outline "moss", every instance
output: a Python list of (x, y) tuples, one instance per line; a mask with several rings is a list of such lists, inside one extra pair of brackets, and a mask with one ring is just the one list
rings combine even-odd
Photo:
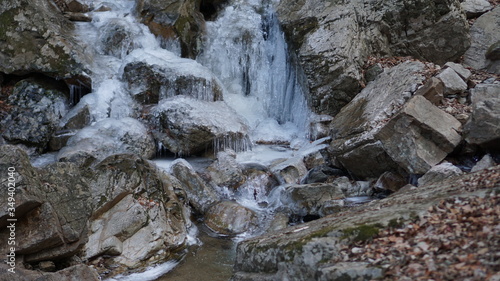
[(376, 235), (377, 235), (382, 227), (384, 226), (378, 223), (376, 224), (364, 224), (356, 227), (348, 228), (342, 230), (343, 234), (340, 239), (351, 239), (355, 242), (360, 241), (366, 241), (371, 239)]
[(404, 224), (404, 219), (402, 218), (393, 218), (395, 219), (391, 219), (388, 223), (388, 227), (391, 228), (401, 228)]

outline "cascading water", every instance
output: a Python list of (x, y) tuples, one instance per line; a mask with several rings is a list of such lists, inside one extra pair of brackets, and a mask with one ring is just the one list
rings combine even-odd
[(248, 1), (236, 0), (222, 11), (216, 21), (206, 23), (206, 40), (202, 53), (198, 56), (197, 61), (211, 69), (221, 80), (226, 88), (225, 101), (246, 118), (254, 130), (252, 137), (254, 141), (273, 142), (290, 141), (294, 138), (307, 136), (308, 119), (310, 115), (301, 85), (300, 85), (296, 69), (290, 58), (285, 40), (271, 3), (265, 0)]

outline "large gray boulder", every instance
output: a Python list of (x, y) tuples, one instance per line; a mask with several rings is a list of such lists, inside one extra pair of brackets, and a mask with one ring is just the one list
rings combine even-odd
[(298, 62), (303, 68), (309, 88), (311, 106), (318, 113), (334, 115), (358, 93), (363, 82), (362, 67), (369, 56), (409, 56), (441, 64), (458, 58), (468, 49), (470, 42), (467, 23), (458, 0), (449, 0), (437, 2), (429, 0), (418, 0), (406, 1), (394, 0), (381, 2), (375, 1), (340, 1), (326, 2), (319, 0), (296, 1), (292, 0), (280, 1), (277, 8), (278, 16), (286, 36), (292, 47), (297, 53)]
[(334, 213), (339, 212), (344, 205), (344, 194), (341, 188), (345, 185), (334, 183), (330, 184), (316, 183), (312, 184), (298, 185), (291, 185), (286, 187), (281, 198), (283, 204), (289, 208), (291, 214), (303, 217), (308, 215), (311, 216), (322, 217)]
[(245, 182), (245, 177), (242, 168), (240, 164), (236, 162), (235, 155), (231, 155), (231, 152), (222, 151), (217, 153), (217, 158), (208, 168), (207, 166), (207, 171), (210, 176), (212, 182), (219, 186), (224, 187), (229, 187), (235, 189)]
[(472, 40), (471, 45), (465, 54), (464, 59), (464, 64), (468, 65), (476, 69), (480, 69), (499, 74), (500, 72), (500, 61), (498, 58), (492, 59), (487, 58), (487, 51), (500, 41), (500, 31), (498, 27), (500, 24), (500, 7), (496, 7), (496, 8), (478, 18), (472, 26), (471, 29), (471, 36)]
[(153, 133), (157, 141), (162, 143), (167, 149), (174, 153), (185, 155), (195, 154), (212, 149), (216, 151), (226, 148), (230, 148), (236, 151), (246, 150), (249, 146), (248, 135), (248, 127), (245, 120), (241, 117), (223, 101), (211, 102), (197, 100), (183, 96), (177, 96), (164, 100), (152, 109), (148, 117), (150, 122), (154, 128)]
[(223, 88), (219, 80), (212, 74), (210, 70), (192, 60), (184, 59), (179, 58), (170, 53), (165, 53), (163, 57), (163, 61), (158, 58), (153, 61), (146, 62), (142, 61), (128, 63), (124, 69), (123, 78), (127, 83), (135, 100), (142, 104), (158, 104), (160, 100), (179, 95), (183, 95), (206, 101), (218, 101), (223, 99)]
[(205, 216), (204, 222), (209, 228), (217, 233), (224, 235), (234, 235), (243, 233), (250, 230), (251, 228), (256, 226), (257, 222), (257, 217), (255, 212), (235, 202), (229, 201), (223, 201), (209, 208)]
[(55, 84), (54, 81), (38, 81), (35, 79), (25, 79), (17, 83), (14, 87), (11, 95), (9, 96), (8, 101), (12, 108), (8, 115), (0, 123), (0, 131), (4, 139), (14, 144), (23, 144), (36, 147), (41, 152), (46, 150), (50, 139), (58, 126), (61, 118), (67, 113), (69, 106), (68, 98), (65, 93), (53, 85), (49, 84), (51, 82)]
[(0, 16), (2, 24), (0, 28), (0, 72), (21, 75), (34, 72), (41, 73), (57, 78), (67, 78), (83, 75), (89, 60), (85, 57), (83, 48), (72, 37), (73, 24), (64, 17), (50, 1), (38, 0), (15, 0), (2, 3), (0, 7)]
[(461, 3), (461, 6), (465, 13), (467, 17), (468, 18), (472, 18), (477, 17), (487, 12), (493, 8), (493, 7), (489, 1), (485, 0), (466, 0)]
[(154, 140), (144, 125), (135, 119), (131, 118), (127, 118), (117, 119), (109, 118), (102, 120), (91, 126), (84, 128), (68, 140), (67, 146), (60, 150), (57, 156), (58, 161), (76, 162), (82, 164), (88, 164), (95, 160), (101, 160), (113, 154), (128, 153), (142, 156), (146, 158), (152, 158), (156, 152)]
[(499, 150), (500, 138), (500, 98), (491, 98), (493, 99), (484, 100), (473, 104), (473, 110), (468, 122), (464, 125), (464, 131), (465, 139), (468, 143), (480, 145), (487, 149)]

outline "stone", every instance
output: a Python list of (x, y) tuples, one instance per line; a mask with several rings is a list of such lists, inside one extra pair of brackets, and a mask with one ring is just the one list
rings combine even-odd
[(468, 81), (472, 74), (472, 72), (464, 67), (463, 65), (451, 62), (447, 62), (444, 66), (452, 69), (466, 82)]
[(475, 172), (479, 171), (492, 167), (496, 165), (496, 163), (492, 157), (488, 154), (485, 155), (485, 156), (472, 167), (471, 172)]
[(284, 193), (281, 198), (282, 203), (288, 206), (292, 214), (300, 217), (311, 216), (315, 216), (322, 217), (339, 211), (344, 205), (343, 198), (344, 200), (344, 194), (337, 183), (334, 182), (330, 184), (324, 183), (319, 183), (300, 185), (292, 185), (285, 187)]
[(307, 174), (301, 181), (302, 184), (318, 183), (325, 182), (331, 177), (338, 176), (346, 176), (346, 173), (340, 169), (336, 168), (334, 168), (324, 165), (320, 165), (309, 170)]
[(500, 41), (497, 41), (497, 42), (491, 45), (486, 52), (485, 57), (490, 60), (494, 61), (496, 60), (500, 60)]
[(133, 50), (134, 47), (133, 36), (137, 34), (133, 34), (133, 30), (129, 25), (131, 24), (126, 20), (117, 18), (99, 27), (99, 38), (98, 46), (101, 52), (106, 55), (114, 56), (118, 58), (123, 58), (127, 55)]
[(205, 67), (195, 61), (186, 59), (181, 59), (170, 53), (166, 52), (161, 56), (166, 59), (164, 64), (157, 57), (154, 61), (146, 61), (132, 62), (127, 64), (124, 69), (123, 78), (127, 83), (135, 100), (142, 104), (157, 104), (164, 99), (178, 95), (182, 95), (205, 101), (219, 101), (223, 99), (223, 87), (218, 78)]
[(311, 139), (315, 140), (323, 138), (328, 136), (330, 123), (333, 119), (334, 118), (328, 115), (313, 115), (310, 121), (310, 131), (309, 135), (311, 136)]
[(39, 153), (47, 150), (49, 140), (59, 124), (59, 120), (67, 113), (69, 105), (67, 96), (55, 86), (48, 84), (51, 83), (57, 85), (55, 81), (48, 80), (25, 79), (15, 84), (12, 94), (8, 97), (8, 103), (13, 106), (12, 110), (8, 116), (0, 122), (0, 130), (4, 139), (13, 144), (24, 144), (30, 146), (36, 147)]
[(451, 95), (463, 92), (468, 89), (467, 83), (462, 79), (458, 73), (453, 70), (454, 69), (450, 67), (445, 69), (439, 74), (436, 77), (440, 79), (443, 82), (444, 86), (444, 94), (447, 95)]
[(497, 42), (500, 37), (500, 31), (498, 27), (500, 24), (500, 7), (496, 7), (496, 8), (480, 16), (474, 23), (471, 28), (471, 45), (464, 56), (464, 64), (476, 69), (485, 70), (493, 73), (500, 74), (500, 61), (496, 60), (491, 60), (486, 57), (486, 53), (491, 46)]
[(384, 149), (390, 157), (410, 174), (424, 174), (435, 165), (442, 161), (448, 154), (452, 152), (462, 139), (458, 132), (461, 130), (461, 123), (452, 116), (441, 110), (432, 104), (422, 96), (414, 96), (409, 102), (405, 104), (400, 113), (393, 118), (378, 132), (377, 137), (382, 142)]
[(230, 201), (224, 201), (211, 206), (205, 215), (205, 224), (213, 231), (219, 234), (226, 235), (233, 235), (240, 234), (249, 230), (257, 224), (256, 218), (256, 214), (251, 210), (238, 204), (238, 203)]
[(191, 204), (196, 211), (203, 214), (207, 211), (209, 207), (220, 200), (218, 195), (212, 186), (206, 184), (201, 177), (197, 174), (189, 163), (183, 159), (178, 159), (172, 163), (171, 169), (172, 175), (178, 179), (187, 195), (189, 203)]
[[(479, 174), (461, 174), (459, 178), (449, 179), (430, 185), (422, 186), (406, 192), (400, 191), (383, 200), (373, 201), (369, 204), (356, 208), (346, 209), (341, 214), (323, 217), (306, 223), (288, 227), (282, 230), (247, 239), (239, 243), (236, 252), (233, 278), (240, 280), (315, 280), (324, 275), (324, 280), (336, 280), (328, 278), (336, 273), (328, 268), (336, 265), (328, 262), (334, 260), (341, 260), (337, 269), (355, 276), (361, 276), (370, 272), (376, 273), (377, 270), (358, 263), (351, 264), (342, 262), (340, 251), (351, 248), (356, 245), (352, 241), (363, 231), (369, 239), (369, 232), (374, 233), (381, 228), (386, 229), (391, 225), (391, 221), (412, 222), (416, 216), (423, 216), (430, 206), (435, 206), (444, 199), (450, 199), (458, 197), (470, 198), (484, 192), (490, 192), (499, 185), (498, 179), (491, 183), (486, 189), (477, 190), (473, 187)], [(479, 177), (493, 179), (500, 170), (500, 165), (484, 171)], [(465, 185), (456, 186), (458, 181)], [(359, 272), (354, 272), (359, 267)]]
[(299, 183), (302, 178), (307, 174), (307, 170), (304, 163), (300, 157), (293, 157), (281, 162), (273, 164), (270, 167), (271, 172), (275, 175), (280, 184), (295, 184)]
[(330, 266), (324, 266), (319, 269), (317, 281), (342, 280), (348, 278), (350, 278), (346, 280), (375, 280), (383, 278), (383, 274), (384, 270), (378, 267), (371, 267), (369, 263), (363, 262), (340, 262)]
[(431, 168), (431, 169), (420, 178), (418, 180), (418, 186), (422, 186), (436, 183), (448, 178), (454, 177), (463, 173), (459, 168), (448, 162), (444, 162)]
[(274, 217), (270, 223), (270, 224), (266, 232), (273, 232), (281, 230), (287, 227), (289, 222), (289, 218), (288, 215), (282, 212), (280, 212), (276, 214), (275, 213)]
[(182, 96), (176, 96), (163, 101), (152, 109), (148, 117), (153, 127), (153, 133), (157, 142), (161, 142), (169, 151), (182, 155), (191, 155), (212, 149), (214, 151), (223, 150), (226, 148), (230, 148), (237, 152), (245, 150), (249, 148), (250, 143), (248, 139), (248, 127), (245, 120), (236, 113), (235, 111), (222, 101), (214, 102), (210, 102), (198, 100)]
[(60, 79), (83, 76), (90, 72), (87, 67), (90, 61), (86, 56), (83, 47), (72, 37), (73, 24), (69, 21), (47, 1), (39, 0), (15, 0), (0, 6), (0, 13), (2, 20), (2, 28), (0, 32), (0, 72), (8, 74), (23, 75), (31, 73), (42, 73), (55, 78)]
[[(54, 272), (44, 272), (32, 270), (28, 270), (23, 268), (16, 267), (15, 272), (15, 281), (30, 281), (34, 280), (45, 281), (77, 281), (81, 280), (92, 281), (97, 281), (101, 280), (96, 270), (88, 265), (79, 264)], [(9, 277), (8, 265), (2, 263), (0, 266), (0, 280), (5, 281), (12, 280), (10, 275)], [(4, 279), (9, 278), (11, 279)]]
[(470, 44), (468, 25), (458, 1), (449, 1), (437, 3), (429, 0), (405, 2), (405, 6), (399, 1), (386, 1), (382, 3), (374, 1), (337, 1), (325, 3), (319, 0), (310, 0), (302, 1), (286, 0), (279, 3), (277, 13), (287, 40), (297, 53), (297, 60), (304, 72), (310, 95), (310, 104), (315, 113), (335, 116), (362, 88), (363, 80), (363, 67), (369, 56), (381, 57), (402, 56), (410, 56), (423, 60), (441, 64), (458, 59), (468, 48)]
[(386, 171), (397, 170), (398, 166), (385, 151), (380, 141), (375, 137), (377, 133), (390, 117), (400, 111), (401, 107), (415, 92), (419, 85), (426, 79), (419, 73), (423, 72), (425, 66), (419, 62), (406, 62), (386, 70), (373, 81), (345, 107), (335, 117), (330, 127), (332, 139), (329, 149), (331, 158), (336, 158), (345, 169), (354, 176), (361, 179), (368, 178), (377, 178)]
[(138, 0), (135, 6), (135, 13), (142, 22), (147, 25), (152, 33), (165, 40), (173, 40), (178, 38), (181, 46), (181, 53), (183, 57), (195, 59), (201, 49), (201, 38), (203, 34), (205, 22), (203, 16), (199, 10), (200, 3), (192, 0), (186, 0), (180, 1), (170, 0), (166, 1), (160, 0)]
[(423, 96), (433, 104), (436, 105), (440, 105), (442, 102), (444, 98), (444, 86), (443, 82), (439, 79), (435, 77), (432, 77), (427, 81), (425, 85), (420, 88), (416, 91), (415, 95), (421, 95)]
[(217, 158), (207, 169), (210, 176), (212, 182), (219, 186), (224, 187), (229, 187), (235, 189), (237, 189), (245, 180), (241, 166), (237, 163), (235, 158), (225, 151), (217, 152)]
[(386, 190), (391, 192), (395, 192), (397, 191), (407, 184), (407, 180), (399, 174), (389, 171), (381, 175), (377, 180), (373, 187), (376, 189), (381, 190)]
[(49, 146), (50, 150), (54, 151), (58, 151), (67, 145), (68, 140), (78, 132), (78, 130), (90, 125), (91, 118), (89, 104), (79, 104), (72, 108), (60, 121), (54, 133), (51, 137), (49, 142)]
[(102, 160), (107, 157), (114, 154), (129, 153), (144, 156), (142, 157), (151, 158), (155, 155), (156, 147), (153, 139), (144, 125), (135, 119), (127, 117), (121, 119), (107, 118), (81, 130), (67, 141), (67, 146), (60, 150), (57, 156), (58, 161), (76, 162), (81, 164), (86, 163), (87, 159), (91, 159)]
[(50, 272), (52, 272), (56, 270), (56, 266), (55, 266), (54, 262), (50, 261), (41, 261), (38, 266), (41, 271)]
[(278, 181), (271, 171), (265, 166), (257, 163), (253, 163), (242, 163), (242, 168), (243, 174), (245, 178), (243, 184), (239, 187), (237, 192), (241, 194), (250, 193), (250, 199), (252, 195), (255, 201), (260, 202), (267, 201), (269, 193), (273, 190), (273, 188), (279, 185)]
[(480, 102), (496, 98), (500, 98), (500, 84), (479, 84), (471, 90), (471, 92), (470, 97), (472, 105), (476, 104)]
[(477, 102), (473, 106), (471, 117), (464, 127), (464, 132), (465, 140), (470, 144), (476, 144), (482, 146), (487, 149), (499, 150), (500, 134), (500, 98), (493, 98)]
[(468, 19), (471, 18), (475, 18), (487, 12), (492, 9), (492, 6), (489, 1), (485, 0), (466, 0), (460, 4), (465, 13)]

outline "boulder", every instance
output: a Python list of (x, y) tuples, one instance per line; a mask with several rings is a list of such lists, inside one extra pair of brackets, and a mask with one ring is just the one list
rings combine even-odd
[(240, 234), (249, 230), (256, 225), (256, 214), (251, 210), (238, 204), (238, 203), (230, 201), (224, 201), (211, 206), (205, 215), (205, 223), (210, 229), (219, 234), (226, 235), (233, 235)]
[(448, 0), (437, 3), (429, 0), (413, 1), (403, 3), (399, 1), (369, 2), (359, 0), (353, 1), (337, 1), (325, 3), (319, 0), (296, 1), (286, 0), (280, 2), (277, 8), (277, 13), (287, 39), (297, 53), (297, 60), (304, 72), (309, 89), (311, 106), (316, 113), (335, 115), (361, 90), (363, 75), (362, 67), (369, 56), (412, 56), (416, 58), (441, 64), (457, 59), (466, 51), (470, 44), (468, 25), (461, 9), (459, 1)]
[(361, 262), (340, 262), (329, 266), (325, 266), (320, 269), (318, 273), (317, 281), (341, 280), (345, 279), (350, 280), (374, 280), (381, 279), (383, 276), (384, 269), (376, 267), (371, 267), (369, 263)]
[(178, 179), (187, 195), (187, 199), (196, 211), (202, 214), (206, 212), (209, 207), (220, 200), (218, 195), (212, 186), (206, 184), (201, 177), (197, 174), (189, 163), (183, 159), (178, 159), (172, 163), (171, 169), (172, 175)]
[(182, 96), (176, 96), (163, 101), (152, 109), (150, 115), (148, 116), (150, 123), (154, 126), (153, 133), (157, 141), (162, 143), (170, 152), (186, 155), (194, 154), (206, 151), (210, 149), (217, 151), (226, 148), (230, 148), (236, 151), (246, 150), (249, 146), (248, 135), (248, 127), (244, 119), (222, 101), (214, 102), (209, 102), (197, 100)]
[(238, 193), (242, 195), (247, 198), (252, 198), (258, 202), (268, 201), (268, 196), (273, 188), (279, 185), (279, 182), (270, 170), (266, 166), (259, 164), (249, 162), (251, 163), (242, 163), (241, 166), (244, 177), (244, 182), (238, 189)]
[(500, 61), (488, 59), (486, 56), (488, 49), (493, 45), (498, 42), (498, 38), (500, 38), (500, 31), (498, 27), (500, 24), (500, 7), (497, 7), (491, 11), (484, 14), (475, 21), (471, 28), (471, 45), (465, 54), (463, 63), (475, 69), (483, 69), (489, 72), (500, 74)]
[(485, 155), (485, 156), (472, 167), (471, 172), (475, 172), (486, 169), (492, 167), (496, 165), (496, 163), (492, 157), (488, 154)]
[(105, 55), (109, 55), (114, 56), (118, 58), (123, 58), (131, 52), (135, 46), (134, 47), (133, 37), (138, 35), (133, 33), (135, 30), (126, 19), (122, 19), (116, 18), (99, 27), (99, 39), (100, 41), (98, 45), (101, 52)]
[(222, 151), (217, 153), (217, 158), (208, 168), (207, 166), (207, 171), (209, 174), (212, 182), (219, 186), (224, 187), (229, 187), (235, 189), (239, 187), (245, 180), (243, 173), (242, 168), (236, 161), (235, 157), (224, 151)]
[(459, 133), (462, 124), (452, 116), (441, 110), (432, 104), (422, 96), (414, 96), (409, 102), (405, 104), (401, 111), (384, 126), (377, 134), (377, 138), (380, 139), (387, 154), (410, 174), (424, 174), (435, 165), (444, 159), (460, 143), (462, 139)]
[(345, 176), (346, 174), (345, 172), (339, 169), (330, 167), (325, 165), (321, 165), (315, 167), (308, 171), (306, 175), (301, 181), (302, 184), (318, 183), (325, 182), (331, 177), (340, 176)]
[(439, 105), (442, 103), (444, 96), (444, 86), (443, 82), (439, 79), (435, 77), (431, 77), (425, 84), (425, 85), (418, 89), (415, 95), (421, 95), (423, 96), (433, 104), (435, 105)]
[(270, 167), (271, 172), (275, 175), (280, 184), (295, 184), (299, 183), (302, 178), (307, 174), (307, 169), (301, 157), (294, 157), (277, 163), (273, 163)]
[(471, 90), (470, 98), (473, 105), (478, 103), (484, 101), (497, 98), (500, 98), (500, 83), (496, 83), (498, 84), (479, 84)]
[(205, 21), (199, 9), (200, 2), (189, 0), (178, 1), (172, 0), (165, 1), (161, 0), (136, 0), (135, 12), (142, 22), (147, 25), (152, 33), (163, 39), (170, 40), (178, 38), (180, 40), (182, 56), (188, 58), (195, 59), (201, 49), (201, 37), (203, 34)]
[(284, 193), (281, 198), (282, 203), (290, 209), (292, 215), (303, 217), (307, 216), (322, 217), (339, 211), (344, 205), (344, 194), (341, 189), (342, 185), (338, 185), (336, 181), (331, 184), (323, 184), (319, 183), (300, 185), (292, 185), (285, 187)]
[(76, 162), (82, 164), (89, 161), (101, 160), (113, 154), (128, 153), (140, 155), (146, 158), (152, 158), (156, 152), (154, 140), (144, 125), (135, 119), (131, 118), (113, 119), (115, 118), (107, 118), (81, 130), (75, 135), (69, 139), (66, 146), (57, 154), (57, 161), (63, 161)]
[(494, 98), (490, 99), (486, 99), (473, 104), (473, 110), (468, 122), (464, 125), (464, 133), (465, 139), (468, 143), (480, 145), (487, 149), (499, 150), (500, 136), (500, 98)]
[(443, 83), (444, 85), (444, 94), (446, 95), (450, 95), (460, 93), (465, 91), (468, 87), (466, 82), (462, 79), (458, 73), (453, 70), (454, 69), (450, 67), (445, 69), (435, 77), (439, 78)]
[(375, 136), (388, 119), (400, 110), (402, 105), (408, 100), (417, 89), (419, 84), (423, 84), (425, 78), (418, 73), (423, 71), (425, 66), (419, 62), (407, 62), (386, 70), (373, 81), (369, 83), (365, 89), (336, 115), (330, 127), (332, 139), (329, 150), (332, 156), (338, 160), (342, 165), (346, 169), (354, 176), (362, 178), (376, 178), (386, 171), (396, 170), (398, 166), (385, 151), (381, 143)]
[(50, 150), (54, 151), (58, 151), (67, 145), (67, 141), (78, 132), (78, 130), (82, 129), (90, 124), (91, 119), (90, 110), (90, 105), (83, 103), (81, 103), (71, 109), (60, 121), (54, 133), (51, 137), (49, 142), (49, 146)]
[(431, 169), (420, 178), (418, 180), (418, 186), (428, 185), (430, 184), (434, 184), (448, 178), (454, 177), (463, 173), (459, 168), (448, 162), (444, 162), (431, 168)]
[(69, 21), (47, 1), (39, 0), (13, 0), (0, 7), (0, 15), (2, 24), (0, 30), (0, 72), (11, 74), (22, 75), (34, 72), (41, 73), (57, 78), (66, 78), (84, 76), (89, 60), (84, 54), (82, 46), (75, 41), (72, 36), (73, 24)]
[(135, 100), (142, 104), (157, 104), (164, 99), (178, 95), (182, 95), (205, 101), (218, 101), (223, 99), (223, 89), (222, 85), (212, 72), (203, 66), (192, 60), (178, 58), (170, 52), (165, 51), (154, 57), (153, 55), (145, 61), (136, 61), (126, 64), (124, 69), (123, 78), (127, 83)]
[(0, 123), (0, 130), (4, 139), (15, 144), (19, 143), (36, 147), (39, 152), (46, 151), (51, 136), (55, 132), (61, 118), (67, 113), (69, 105), (66, 94), (57, 88), (55, 81), (48, 81), (32, 79), (25, 79), (15, 84), (12, 94), (8, 97), (8, 103), (13, 106), (9, 114)]
[(407, 180), (399, 174), (389, 171), (381, 175), (377, 180), (373, 187), (377, 190), (384, 191), (395, 192), (397, 191), (407, 184)]
[[(92, 281), (97, 281), (101, 280), (96, 270), (86, 265), (78, 265), (72, 266), (53, 273), (36, 271), (32, 270), (28, 270), (16, 267), (15, 272), (15, 281), (30, 281), (34, 280), (45, 281), (77, 281), (81, 280)], [(9, 276), (8, 268), (6, 264), (2, 263), (0, 266), (0, 280), (12, 280), (12, 276)]]
[(447, 68), (451, 68), (452, 69), (466, 82), (468, 81), (472, 74), (472, 72), (460, 64), (451, 62), (447, 62), (444, 66)]
[(460, 4), (465, 13), (468, 19), (471, 18), (475, 18), (487, 12), (493, 8), (490, 2), (486, 0), (466, 0)]

